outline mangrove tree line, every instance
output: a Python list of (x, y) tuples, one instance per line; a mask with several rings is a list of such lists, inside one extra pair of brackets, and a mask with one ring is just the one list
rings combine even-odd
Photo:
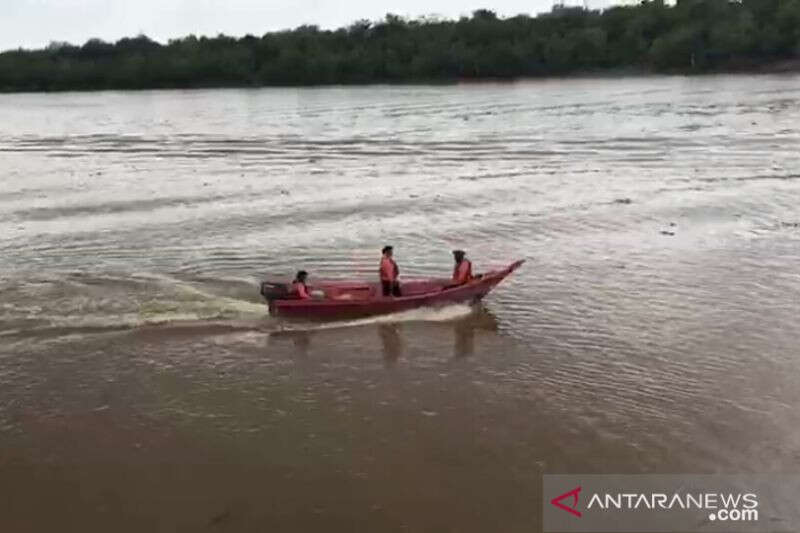
[(534, 17), (525, 15), (503, 18), (486, 9), (455, 21), (427, 17), (413, 20), (389, 15), (379, 22), (361, 21), (337, 30), (324, 30), (314, 26), (238, 38), (222, 35), (213, 38), (190, 36), (161, 44), (143, 35), (111, 43), (93, 38), (81, 46), (55, 42), (43, 50), (17, 50), (0, 53), (0, 90), (17, 91), (235, 86), (380, 83), (526, 77), (618, 70), (665, 72), (704, 72), (712, 70), (746, 69), (792, 60), (800, 56), (800, 0), (678, 0), (674, 6), (659, 0), (598, 11), (562, 7)]

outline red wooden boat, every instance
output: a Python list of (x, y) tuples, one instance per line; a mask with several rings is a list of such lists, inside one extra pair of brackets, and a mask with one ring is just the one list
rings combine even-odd
[(383, 297), (379, 282), (339, 281), (324, 281), (307, 285), (313, 299), (297, 299), (289, 297), (287, 284), (281, 283), (265, 282), (261, 284), (261, 293), (268, 301), (270, 314), (282, 316), (315, 319), (331, 319), (335, 318), (367, 316), (391, 313), (423, 307), (433, 307), (456, 303), (474, 303), (480, 300), (505, 278), (522, 265), (525, 260), (519, 260), (501, 269), (487, 272), (460, 286), (451, 286), (451, 279), (434, 279), (403, 281), (401, 285), (402, 289), (402, 297)]

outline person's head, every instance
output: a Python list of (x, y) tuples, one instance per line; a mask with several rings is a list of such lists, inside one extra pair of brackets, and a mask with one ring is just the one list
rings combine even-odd
[(304, 284), (308, 276), (308, 274), (305, 270), (301, 270), (297, 272), (295, 280)]
[(465, 252), (462, 250), (455, 250), (452, 252), (456, 262), (459, 263), (463, 260), (465, 256)]
[(390, 257), (393, 255), (393, 247), (388, 245), (384, 246), (382, 250), (382, 254), (385, 256)]

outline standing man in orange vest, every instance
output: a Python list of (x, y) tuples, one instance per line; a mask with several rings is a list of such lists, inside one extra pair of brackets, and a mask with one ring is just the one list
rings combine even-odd
[(454, 250), (453, 253), (455, 264), (452, 277), (452, 286), (464, 285), (473, 279), (471, 262), (465, 258), (465, 252), (462, 250)]
[(382, 250), (382, 257), (380, 262), (379, 273), (382, 289), (382, 293), (384, 297), (392, 296), (397, 297), (401, 296), (400, 287), (398, 279), (399, 271), (397, 264), (393, 259), (393, 247), (387, 245)]

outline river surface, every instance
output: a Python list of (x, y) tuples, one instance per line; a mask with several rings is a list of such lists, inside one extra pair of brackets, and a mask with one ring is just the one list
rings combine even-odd
[[(765, 473), (800, 472), (800, 76), (711, 76), (568, 80), (431, 87), (356, 87), (0, 95), (0, 531), (380, 531), (527, 532), (541, 529), (542, 473)], [(375, 277), (381, 246), (393, 243), (402, 277), (447, 276), (453, 247), (465, 248), (478, 272), (522, 257), (528, 262), (475, 309), (456, 306), (372, 319), (313, 324), (269, 318), (255, 288), (264, 276), (287, 278), (302, 267), (314, 278)]]

